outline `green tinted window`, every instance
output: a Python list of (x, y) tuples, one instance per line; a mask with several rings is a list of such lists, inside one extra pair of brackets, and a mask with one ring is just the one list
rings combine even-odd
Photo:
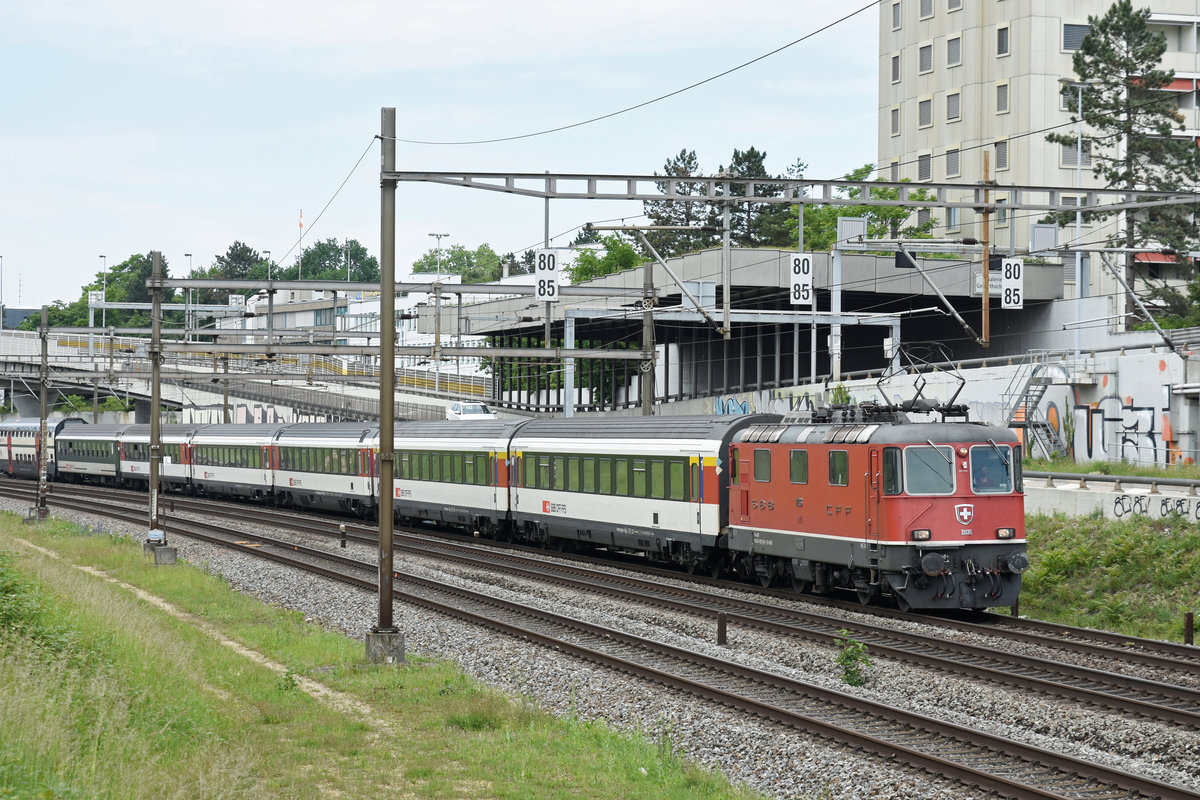
[(597, 491), (595, 478), (596, 468), (596, 459), (593, 457), (584, 457), (582, 467), (582, 491), (589, 493), (594, 493)]
[(754, 449), (754, 480), (758, 482), (769, 482), (771, 479), (771, 451), (767, 449)]
[(668, 478), (669, 495), (671, 500), (685, 500), (687, 484), (685, 479), (686, 471), (686, 463), (681, 459), (673, 459), (669, 464), (669, 474)]
[(606, 458), (600, 458), (598, 462), (598, 487), (601, 494), (609, 495), (613, 494), (613, 470), (612, 459)]
[(798, 484), (808, 484), (808, 454), (806, 450), (792, 450), (790, 454), (789, 466), (790, 482)]
[(830, 451), (829, 456), (829, 484), (832, 486), (844, 486), (848, 485), (849, 474), (848, 451)]
[(660, 460), (655, 460), (650, 463), (650, 497), (657, 499), (665, 499), (667, 490), (666, 483), (666, 465), (664, 461)]

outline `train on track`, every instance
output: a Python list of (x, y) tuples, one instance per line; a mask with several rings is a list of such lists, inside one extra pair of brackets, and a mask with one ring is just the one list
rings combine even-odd
[[(885, 596), (904, 609), (976, 609), (1014, 605), (1027, 567), (1020, 443), (1008, 428), (963, 421), (913, 422), (900, 407), (865, 405), (786, 414), (413, 422), (396, 422), (394, 444), (394, 509), (398, 521), (432, 521), (484, 536), (563, 549), (597, 548), (639, 555), (715, 576), (730, 575), (805, 592), (852, 592), (864, 605)], [(369, 518), (377, 514), (379, 429), (370, 423), (162, 425), (160, 485), (168, 491), (343, 512)], [(151, 445), (149, 425), (93, 425), (62, 419), (49, 425), (48, 480), (148, 488)], [(12, 476), (37, 477), (38, 420), (2, 423), (4, 472)]]

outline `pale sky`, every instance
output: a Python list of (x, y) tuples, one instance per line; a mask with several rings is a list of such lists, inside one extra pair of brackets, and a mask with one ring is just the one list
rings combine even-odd
[[(818, 0), (753, 0), (742, 4), (704, 0), (610, 0), (588, 3), (559, 0), (340, 0), (337, 4), (304, 0), (104, 0), (0, 0), (0, 238), (4, 305), (27, 307), (74, 299), (101, 270), (101, 253), (112, 266), (137, 253), (162, 250), (174, 277), (185, 277), (189, 263), (206, 268), (236, 240), (294, 262), (302, 209), (305, 240), (354, 237), (379, 256), (379, 124), (381, 106), (397, 107), (398, 138), (455, 142), (515, 136), (583, 121), (665, 95), (784, 46), (866, 5)], [(737, 148), (766, 150), (768, 170), (779, 173), (800, 158), (813, 178), (835, 178), (876, 158), (878, 12), (873, 6), (821, 34), (695, 89), (606, 120), (554, 134), (482, 145), (398, 145), (399, 170), (652, 174), (681, 149), (695, 150), (704, 172), (715, 172)], [(441, 246), (490, 244), (500, 254), (541, 246), (544, 224), (543, 201), (418, 183), (401, 183), (397, 198), (397, 273), (435, 246), (429, 232), (448, 233)], [(565, 246), (583, 222), (641, 215), (639, 203), (565, 201), (550, 205), (551, 244)]]

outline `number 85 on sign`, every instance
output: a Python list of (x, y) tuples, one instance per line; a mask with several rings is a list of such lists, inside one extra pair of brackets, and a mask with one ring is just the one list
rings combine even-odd
[(793, 253), (786, 256), (789, 263), (791, 284), (790, 293), (790, 304), (811, 306), (813, 302), (813, 261), (811, 253)]

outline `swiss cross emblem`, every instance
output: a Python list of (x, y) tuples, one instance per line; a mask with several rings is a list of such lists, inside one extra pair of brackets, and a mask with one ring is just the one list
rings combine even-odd
[(543, 513), (549, 513), (550, 511), (550, 505), (549, 501), (543, 501)]
[(955, 512), (957, 520), (961, 524), (969, 524), (973, 518), (973, 505), (969, 504), (955, 505)]

